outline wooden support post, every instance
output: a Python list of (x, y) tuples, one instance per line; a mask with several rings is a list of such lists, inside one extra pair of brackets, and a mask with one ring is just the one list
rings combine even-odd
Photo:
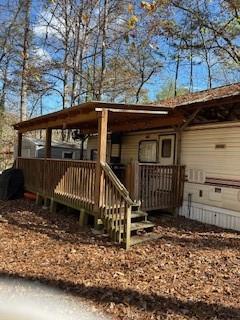
[(53, 200), (55, 199), (51, 198), (50, 203), (50, 212), (52, 213), (56, 213), (57, 203)]
[(126, 209), (126, 226), (125, 243), (125, 249), (128, 250), (130, 248), (131, 244), (131, 214), (132, 210), (131, 212), (131, 207), (127, 208)]
[(42, 202), (43, 200), (40, 194), (38, 192), (36, 195), (36, 205), (42, 205)]
[(187, 127), (195, 118), (201, 110), (203, 108), (199, 107), (198, 107), (185, 122), (182, 126), (180, 126), (176, 129), (177, 139), (177, 154), (176, 161), (177, 165), (181, 165), (181, 156), (182, 138), (182, 133)]
[(133, 183), (133, 199), (137, 201), (138, 201), (140, 197), (139, 192), (139, 184), (140, 180), (139, 175), (140, 171), (139, 170), (139, 163), (136, 161), (135, 160), (132, 164)]
[(17, 151), (17, 157), (21, 157), (22, 155), (22, 133), (20, 132), (18, 132), (18, 136)]
[(47, 210), (49, 206), (49, 199), (46, 197), (44, 197), (43, 206), (41, 207), (45, 210)]
[(86, 226), (86, 211), (84, 209), (80, 209), (79, 222), (79, 224), (82, 228), (85, 224)]
[(177, 150), (176, 155), (176, 163), (177, 165), (181, 165), (181, 154), (182, 138), (182, 130), (180, 127), (178, 130), (177, 128), (176, 135), (176, 139), (177, 141), (176, 146)]
[(51, 147), (52, 133), (52, 129), (48, 128), (46, 130), (46, 135), (45, 150), (45, 158), (51, 158)]
[(139, 164), (137, 161), (133, 161), (127, 165), (125, 180), (125, 185), (127, 189), (129, 192), (131, 199), (138, 201), (140, 197), (139, 192), (139, 184), (140, 180), (139, 173), (140, 173), (139, 168)]
[(98, 115), (98, 144), (97, 155), (96, 170), (95, 187), (95, 191), (94, 210), (97, 214), (101, 205), (100, 200), (100, 195), (102, 194), (103, 190), (103, 185), (102, 172), (101, 163), (106, 163), (106, 159), (107, 139), (107, 131), (108, 115), (108, 111), (107, 109), (103, 109)]

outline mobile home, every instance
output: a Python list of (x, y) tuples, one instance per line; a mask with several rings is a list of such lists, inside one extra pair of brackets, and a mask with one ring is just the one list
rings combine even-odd
[[(115, 164), (116, 152), (118, 156), (120, 168), (127, 167), (131, 162), (157, 164), (165, 166), (178, 164), (185, 165), (184, 202), (178, 210), (179, 214), (192, 219), (226, 228), (240, 230), (240, 83), (229, 86), (208, 90), (163, 101), (160, 104), (174, 108), (175, 112), (179, 112), (186, 117), (184, 122), (179, 126), (166, 127), (164, 123), (161, 128), (150, 130), (139, 130), (134, 132), (122, 133), (119, 139), (120, 144), (116, 145), (111, 142), (111, 135), (108, 140), (108, 161)], [(89, 138), (87, 153), (89, 160), (96, 149), (96, 136)]]
[[(17, 166), (23, 170), (25, 178), (25, 187), (41, 196), (53, 209), (58, 202), (79, 210), (81, 224), (84, 220), (85, 213), (94, 215), (96, 223), (101, 222), (113, 240), (124, 244), (127, 249), (130, 245), (143, 241), (135, 232), (152, 229), (154, 225), (147, 219), (147, 212), (154, 210), (161, 210), (174, 212), (192, 219), (240, 231), (240, 167), (239, 163), (240, 151), (240, 83), (228, 86), (204, 91), (163, 101), (157, 105), (141, 105), (99, 102), (93, 101), (84, 103), (78, 106), (29, 120), (15, 125), (15, 129), (18, 130), (18, 153)], [(83, 134), (89, 135), (85, 161), (57, 161), (51, 158), (51, 141), (52, 129), (77, 129)], [(25, 132), (46, 129), (46, 137), (44, 161), (35, 159), (27, 159), (22, 156), (22, 136)], [(33, 170), (39, 172), (39, 179), (32, 175)], [(46, 184), (46, 179), (52, 182)]]

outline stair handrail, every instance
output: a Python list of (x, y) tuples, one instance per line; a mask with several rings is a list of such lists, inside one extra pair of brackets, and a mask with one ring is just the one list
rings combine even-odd
[(106, 175), (109, 177), (116, 188), (121, 195), (128, 204), (129, 205), (135, 205), (135, 202), (130, 198), (128, 190), (126, 188), (120, 181), (109, 165), (106, 163), (101, 162), (101, 166)]

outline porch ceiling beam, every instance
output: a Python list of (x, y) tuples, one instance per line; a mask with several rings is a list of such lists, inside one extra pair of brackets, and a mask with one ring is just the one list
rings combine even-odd
[(178, 115), (166, 116), (151, 118), (147, 118), (144, 120), (140, 120), (133, 122), (129, 123), (126, 118), (124, 122), (114, 123), (109, 123), (109, 131), (114, 132), (127, 132), (139, 130), (152, 129), (167, 126), (179, 125), (183, 123), (185, 119), (183, 115), (179, 114)]
[(202, 107), (198, 107), (190, 116), (190, 117), (186, 119), (185, 123), (180, 127), (181, 132), (182, 131), (193, 121), (200, 111), (201, 111)]
[(42, 129), (52, 128), (53, 129), (64, 129), (69, 127), (74, 124), (79, 124), (93, 121), (97, 121), (97, 116), (95, 111), (89, 112), (91, 113), (85, 114), (79, 113), (74, 116), (71, 116), (59, 117), (43, 121), (39, 120), (35, 122), (33, 120), (33, 123), (28, 125), (21, 125), (17, 126), (16, 129), (23, 133), (25, 132), (37, 130)]

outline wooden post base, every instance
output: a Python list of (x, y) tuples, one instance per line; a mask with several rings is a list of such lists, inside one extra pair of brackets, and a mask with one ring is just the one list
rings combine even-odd
[(50, 203), (50, 212), (52, 213), (56, 213), (57, 205), (57, 203), (53, 200), (55, 199), (51, 198)]
[(41, 207), (45, 210), (47, 210), (49, 207), (49, 200), (46, 196), (44, 199), (43, 207)]
[(101, 219), (97, 216), (94, 216), (94, 229), (98, 230), (102, 229), (103, 224)]
[(87, 214), (85, 210), (84, 209), (80, 209), (79, 221), (79, 225), (82, 227), (86, 225), (87, 223)]
[(43, 200), (42, 196), (38, 193), (36, 195), (36, 205), (42, 206), (41, 205), (43, 204)]

